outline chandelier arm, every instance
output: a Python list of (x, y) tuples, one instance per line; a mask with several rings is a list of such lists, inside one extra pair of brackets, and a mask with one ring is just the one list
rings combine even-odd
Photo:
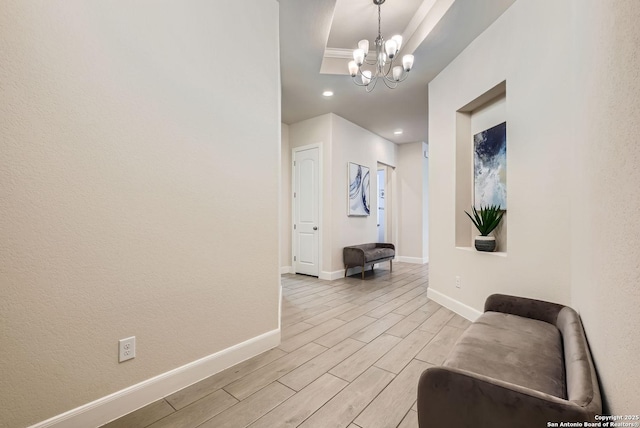
[[(372, 76), (369, 83), (367, 84), (363, 83), (363, 79), (364, 75), (362, 73), (360, 69), (358, 71), (358, 75), (352, 77), (353, 82), (358, 86), (364, 86), (367, 90), (367, 92), (370, 92), (374, 88), (378, 78), (378, 75)], [(359, 75), (361, 80), (359, 83), (356, 76), (358, 76)]]
[(387, 71), (381, 74), (382, 75), (386, 78), (392, 70), (393, 68), (393, 60), (392, 58), (388, 64), (387, 64), (385, 64), (385, 68), (388, 65), (388, 67)]
[(358, 81), (356, 77), (352, 77), (353, 83), (357, 85), (358, 86), (368, 86), (363, 83), (359, 82)]
[(375, 88), (378, 78), (378, 76), (376, 76), (376, 77), (372, 79), (370, 83), (367, 85), (365, 85), (365, 88), (367, 93), (371, 92)]
[[(385, 81), (391, 82), (396, 84), (404, 81), (407, 79), (408, 73), (404, 71), (402, 77), (398, 80), (396, 81), (395, 79), (384, 76)], [(394, 87), (395, 89), (395, 86)]]
[(367, 86), (367, 85), (358, 82), (354, 79), (353, 81), (356, 86), (368, 87)]
[(398, 82), (385, 78), (383, 80), (386, 86), (390, 89), (395, 89), (397, 86)]
[(385, 79), (389, 80), (391, 82), (397, 82), (397, 83), (405, 81), (407, 79), (409, 72), (407, 72), (403, 67), (403, 71), (400, 79), (396, 81), (395, 79), (385, 76)]

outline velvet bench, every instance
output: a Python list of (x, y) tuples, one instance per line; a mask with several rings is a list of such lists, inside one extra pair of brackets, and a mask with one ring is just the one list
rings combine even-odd
[(486, 300), (484, 313), (461, 336), (442, 366), (429, 368), (422, 373), (418, 386), (418, 416), (420, 428), (437, 427), (538, 428), (550, 426), (547, 422), (594, 422), (594, 415), (602, 413), (602, 405), (598, 382), (583, 328), (577, 313), (569, 307), (543, 301), (503, 295), (492, 295)]
[(392, 270), (392, 260), (395, 256), (395, 245), (388, 243), (370, 243), (366, 244), (345, 247), (343, 250), (343, 259), (345, 267), (345, 278), (347, 275), (348, 268), (362, 266), (362, 279), (364, 279), (365, 265), (371, 265), (372, 271), (375, 264), (383, 262), (388, 260), (390, 263), (390, 270)]

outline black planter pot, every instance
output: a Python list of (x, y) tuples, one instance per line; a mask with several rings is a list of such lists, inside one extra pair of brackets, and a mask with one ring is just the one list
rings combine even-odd
[(491, 236), (476, 236), (474, 243), (477, 251), (490, 252), (494, 252), (496, 249), (496, 242), (495, 237)]

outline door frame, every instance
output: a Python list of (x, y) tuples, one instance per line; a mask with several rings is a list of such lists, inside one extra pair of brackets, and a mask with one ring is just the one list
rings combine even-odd
[[(382, 226), (383, 230), (382, 242), (389, 242), (387, 239), (388, 235), (387, 228), (387, 217), (386, 212), (383, 215), (383, 221), (379, 223), (380, 218), (380, 186), (379, 173), (382, 172), (384, 173), (384, 177), (385, 201), (385, 206), (383, 210), (386, 211), (386, 197), (387, 189), (386, 190), (387, 182), (387, 170), (386, 165), (382, 164), (378, 162), (376, 170), (377, 192), (377, 221), (378, 227)], [(378, 235), (378, 241), (379, 239), (379, 229), (377, 229)]]
[(296, 242), (295, 231), (293, 228), (296, 218), (296, 210), (294, 196), (296, 181), (295, 167), (294, 163), (296, 159), (296, 153), (298, 152), (316, 148), (318, 149), (318, 164), (319, 162), (318, 175), (319, 184), (318, 193), (318, 227), (319, 231), (318, 240), (318, 278), (322, 278), (323, 274), (322, 265), (323, 267), (322, 259), (323, 241), (322, 237), (324, 232), (323, 217), (323, 205), (324, 195), (323, 191), (324, 187), (323, 178), (323, 146), (322, 142), (315, 143), (291, 148), (291, 190), (290, 194), (291, 202), (291, 222), (290, 226), (292, 233), (291, 237), (292, 241), (291, 264), (292, 273), (296, 274), (296, 265), (294, 259), (298, 254), (298, 250)]
[(397, 240), (398, 233), (397, 226), (397, 217), (398, 209), (396, 196), (398, 193), (396, 187), (396, 167), (377, 160), (377, 169), (384, 169), (385, 173), (385, 221), (384, 242), (391, 243), (398, 245)]

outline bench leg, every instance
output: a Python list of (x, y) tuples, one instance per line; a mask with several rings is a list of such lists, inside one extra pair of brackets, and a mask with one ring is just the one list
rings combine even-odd
[(390, 258), (390, 272), (392, 272), (392, 261)]
[(372, 264), (371, 266), (371, 270), (373, 273), (374, 269), (375, 264)]
[(364, 280), (365, 270), (365, 266), (363, 263), (362, 270), (362, 280)]
[(346, 279), (348, 268), (350, 267), (346, 266), (345, 267), (345, 271), (344, 276)]

